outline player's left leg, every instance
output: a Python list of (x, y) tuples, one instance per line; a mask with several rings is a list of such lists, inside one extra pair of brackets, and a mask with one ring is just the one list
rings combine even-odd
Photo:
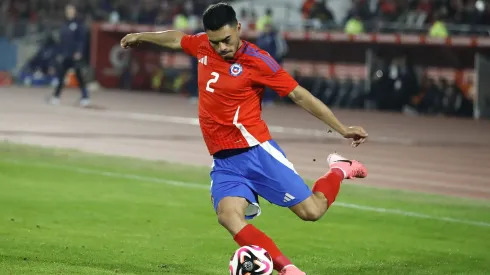
[[(255, 151), (255, 156), (251, 160), (245, 175), (252, 185), (253, 190), (259, 195), (270, 202), (279, 206), (291, 208), (301, 219), (308, 221), (316, 221), (325, 213), (339, 192), (341, 182), (345, 177), (349, 178), (355, 176), (364, 176), (365, 170), (362, 165), (354, 161), (344, 161), (340, 155), (331, 155), (328, 162), (331, 163), (331, 171), (321, 178), (316, 182), (312, 192), (295, 170), (293, 164), (288, 160), (280, 147), (273, 140), (260, 144), (260, 149)], [(287, 275), (306, 274), (293, 265), (286, 265), (280, 271), (279, 275)]]
[(311, 190), (295, 170), (293, 164), (288, 160), (280, 147), (272, 140), (271, 141), (261, 144), (262, 152), (258, 157), (260, 164), (254, 165), (259, 168), (251, 176), (257, 193), (269, 201), (279, 206), (290, 208), (297, 216), (306, 221), (315, 221), (321, 218), (330, 206), (335, 200), (339, 192), (341, 183), (346, 178), (365, 177), (367, 173), (366, 170), (362, 164), (353, 160), (348, 160), (337, 154), (331, 154), (328, 159), (331, 169), (323, 176), (318, 179)]
[(323, 176), (316, 180), (312, 188), (313, 194), (303, 201), (289, 208), (299, 217), (307, 221), (315, 221), (321, 218), (326, 212), (336, 199), (337, 196), (340, 190), (341, 183), (344, 179), (363, 178), (367, 176), (367, 170), (360, 162), (353, 160), (349, 160), (337, 154), (330, 154), (327, 160), (330, 167), (330, 170)]

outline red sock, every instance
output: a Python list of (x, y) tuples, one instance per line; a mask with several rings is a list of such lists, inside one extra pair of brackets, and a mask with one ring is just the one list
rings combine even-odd
[(326, 174), (318, 179), (313, 186), (312, 191), (315, 192), (320, 192), (324, 194), (327, 200), (328, 208), (334, 202), (339, 192), (340, 188), (341, 182), (344, 178), (344, 174), (342, 170), (335, 168), (333, 168)]
[(270, 238), (264, 233), (252, 225), (248, 224), (239, 232), (234, 236), (234, 240), (237, 242), (239, 246), (254, 245), (261, 247), (268, 251), (273, 260), (274, 268), (277, 271), (281, 271), (286, 265), (290, 265), (291, 261), (285, 257), (275, 244), (271, 238)]

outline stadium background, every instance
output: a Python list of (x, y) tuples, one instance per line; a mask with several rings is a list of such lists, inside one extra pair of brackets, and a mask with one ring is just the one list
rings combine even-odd
[[(485, 94), (487, 83), (477, 75), (485, 75), (490, 43), (488, 35), (489, 8), (485, 1), (338, 1), (311, 1), (290, 0), (286, 1), (234, 1), (239, 18), (244, 24), (244, 37), (254, 42), (262, 35), (264, 22), (270, 22), (287, 42), (287, 53), (281, 56), (283, 66), (298, 78), (301, 83), (329, 105), (341, 108), (386, 110), (405, 113), (473, 117), (488, 116), (488, 98)], [(175, 28), (191, 32), (200, 31), (199, 16), (206, 5), (212, 1), (156, 1), (78, 1), (80, 12), (89, 27), (84, 57), (87, 77), (98, 87), (132, 90), (157, 90), (164, 93), (195, 94), (190, 58), (179, 52), (171, 52), (148, 46), (134, 51), (124, 51), (117, 45), (124, 33)], [(52, 46), (46, 42), (50, 38), (56, 41), (57, 28), (63, 17), (64, 1), (2, 1), (1, 47), (3, 55), (0, 68), (3, 73), (3, 82), (39, 84), (54, 81), (49, 75), (29, 65), (36, 54)], [(55, 64), (48, 74), (55, 72)]]
[[(245, 27), (244, 36), (254, 42), (262, 35), (261, 28), (269, 19), (287, 43), (288, 51), (282, 62), (283, 66), (319, 98), (331, 106), (345, 123), (363, 125), (370, 132), (370, 142), (354, 150), (336, 134), (326, 134), (325, 128), (310, 116), (287, 101), (277, 101), (264, 109), (264, 118), (271, 124), (271, 130), (301, 174), (313, 179), (325, 170), (324, 158), (333, 149), (365, 161), (371, 173), (368, 179), (356, 183), (380, 187), (410, 190), (477, 199), (490, 199), (489, 169), (490, 111), (489, 82), (490, 66), (487, 59), (490, 52), (490, 6), (484, 1), (356, 1), (330, 0), (323, 2), (291, 0), (263, 0), (259, 1), (230, 1), (236, 8)], [(192, 32), (199, 30), (199, 16), (205, 6), (213, 1), (77, 1), (89, 29), (84, 58), (84, 72), (89, 82), (94, 106), (85, 110), (68, 106), (78, 97), (77, 83), (71, 74), (64, 80), (70, 88), (63, 96), (63, 106), (53, 107), (43, 102), (57, 80), (53, 77), (56, 65), (44, 72), (29, 63), (36, 54), (43, 51), (50, 36), (55, 41), (66, 1), (14, 1), (2, 0), (1, 4), (0, 45), (0, 137), (7, 141), (48, 146), (79, 149), (90, 152), (208, 166), (210, 162), (196, 124), (197, 107), (193, 99), (192, 59), (178, 52), (167, 51), (147, 45), (135, 50), (123, 51), (119, 46), (119, 40), (125, 33), (176, 28)], [(390, 210), (363, 208), (369, 211), (381, 212)], [(394, 212), (404, 216), (414, 215), (409, 212)], [(272, 10), (271, 19), (265, 15), (268, 9)]]

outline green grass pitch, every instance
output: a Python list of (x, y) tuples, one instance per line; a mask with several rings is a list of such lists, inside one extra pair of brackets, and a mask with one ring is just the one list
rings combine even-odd
[[(94, 155), (75, 151), (46, 149), (29, 146), (0, 143), (0, 274), (137, 274), (210, 275), (227, 274), (228, 260), (237, 246), (225, 230), (219, 226), (210, 201), (208, 168), (186, 166), (144, 160)], [(262, 202), (263, 212), (253, 223), (272, 237), (284, 252), (300, 267), (310, 274), (490, 274), (490, 203), (486, 202), (356, 186), (347, 184), (343, 186), (337, 202), (321, 221), (313, 223), (302, 222), (288, 210)]]

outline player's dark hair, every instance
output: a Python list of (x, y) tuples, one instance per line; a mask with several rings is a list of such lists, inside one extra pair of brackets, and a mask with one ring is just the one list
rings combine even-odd
[(220, 2), (216, 4), (211, 5), (204, 11), (202, 19), (204, 28), (207, 32), (207, 30), (214, 31), (218, 30), (227, 25), (236, 26), (238, 22), (236, 17), (236, 13), (232, 6), (228, 5), (230, 4)]

